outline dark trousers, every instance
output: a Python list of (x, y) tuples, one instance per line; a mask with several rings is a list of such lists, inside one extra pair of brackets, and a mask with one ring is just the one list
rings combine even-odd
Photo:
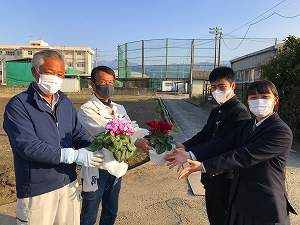
[(102, 208), (99, 225), (113, 225), (116, 219), (118, 210), (118, 204), (119, 194), (121, 187), (121, 178), (117, 178), (109, 173), (105, 170), (99, 170), (99, 179), (97, 179), (98, 189), (94, 192), (81, 192), (82, 198), (82, 206), (80, 218), (80, 225), (94, 225), (96, 221), (99, 207), (101, 200), (102, 202)]
[(286, 221), (282, 223), (268, 223), (260, 221), (255, 220), (250, 218), (248, 218), (238, 213), (235, 208), (235, 205), (233, 204), (230, 215), (230, 219), (229, 224), (227, 222), (227, 225), (290, 225), (290, 219), (288, 215), (287, 216)]
[(210, 224), (211, 225), (224, 225), (225, 220), (228, 206), (229, 195), (231, 182), (231, 179), (225, 179), (222, 181), (222, 185), (219, 185), (207, 186), (205, 190), (205, 194), (206, 208), (208, 217)]

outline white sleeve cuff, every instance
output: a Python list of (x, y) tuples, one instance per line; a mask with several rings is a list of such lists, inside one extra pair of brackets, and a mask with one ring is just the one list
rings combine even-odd
[(191, 155), (192, 160), (197, 161), (197, 159), (193, 153), (194, 152), (189, 151), (190, 157)]
[(206, 173), (206, 170), (203, 163), (201, 163), (202, 165), (202, 173)]

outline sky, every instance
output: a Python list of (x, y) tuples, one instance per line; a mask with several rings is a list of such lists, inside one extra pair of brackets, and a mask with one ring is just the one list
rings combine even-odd
[[(221, 49), (222, 55), (222, 60), (229, 60), (273, 45), (277, 38), (277, 43), (281, 43), (287, 36), (292, 35), (300, 38), (300, 0), (193, 0), (99, 0), (53, 0), (49, 1), (41, 0), (0, 0), (1, 21), (0, 26), (0, 44), (12, 44), (29, 45), (30, 40), (42, 39), (51, 46), (76, 46), (89, 47), (93, 49), (98, 49), (99, 60), (110, 61), (117, 58), (117, 45), (143, 40), (172, 38), (177, 39), (201, 39), (214, 38), (214, 35), (209, 33), (209, 28), (215, 27), (223, 28), (223, 41)], [(239, 38), (232, 42), (231, 38)], [(251, 41), (254, 37), (256, 41)]]

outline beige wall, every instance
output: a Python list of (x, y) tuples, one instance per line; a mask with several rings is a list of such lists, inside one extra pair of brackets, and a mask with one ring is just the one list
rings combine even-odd
[[(31, 40), (29, 45), (0, 45), (0, 60), (8, 61), (9, 60), (24, 58), (32, 58), (35, 53), (42, 50), (49, 49), (56, 49), (61, 50), (65, 53), (65, 57), (68, 64), (73, 65), (72, 68), (83, 71), (83, 73), (90, 74), (92, 70), (92, 66), (94, 51), (89, 47), (64, 46), (50, 46), (42, 40)], [(6, 66), (4, 62), (3, 67), (3, 73), (2, 68), (0, 63), (0, 70), (3, 74), (3, 82), (2, 80), (2, 76), (0, 76), (1, 83), (6, 83)]]
[(192, 95), (203, 95), (203, 92), (205, 88), (205, 81), (203, 80), (193, 80), (192, 87)]

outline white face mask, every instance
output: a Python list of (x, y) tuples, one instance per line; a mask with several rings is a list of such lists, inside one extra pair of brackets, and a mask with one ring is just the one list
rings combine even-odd
[(58, 77), (54, 75), (52, 75), (38, 74), (40, 75), (39, 80), (37, 84), (41, 91), (46, 94), (51, 95), (55, 94), (58, 90), (60, 90), (63, 79)]
[(264, 117), (273, 112), (273, 102), (274, 98), (272, 99), (263, 99), (249, 100), (248, 102), (250, 111), (257, 117)]
[(214, 98), (218, 103), (219, 104), (223, 104), (225, 101), (226, 103), (227, 97), (226, 97), (232, 89), (230, 86), (230, 90), (229, 88), (226, 92), (224, 91), (223, 91), (216, 89), (216, 90), (212, 92), (212, 94)]

